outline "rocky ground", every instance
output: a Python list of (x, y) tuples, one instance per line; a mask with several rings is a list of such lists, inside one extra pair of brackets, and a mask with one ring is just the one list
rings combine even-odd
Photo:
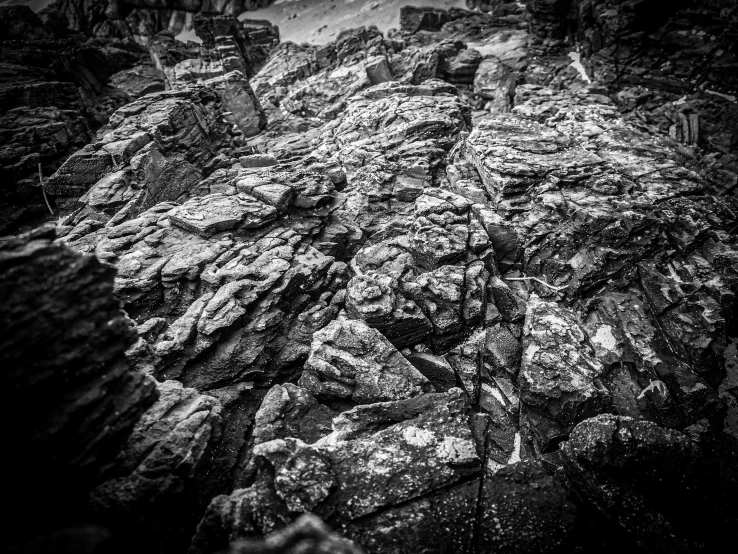
[[(738, 307), (738, 4), (734, 1), (684, 2), (572, 0), (468, 1), (469, 9), (401, 8), (399, 29), (355, 27), (322, 44), (286, 42), (271, 22), (236, 15), (269, 2), (82, 2), (58, 0), (37, 14), (25, 6), (0, 6), (1, 190), (0, 227), (0, 363), (10, 402), (3, 402), (7, 451), (2, 464), (10, 513), (1, 546), (7, 552), (153, 553), (464, 553), (715, 552), (731, 542), (738, 519)], [(188, 27), (198, 41), (175, 40)]]

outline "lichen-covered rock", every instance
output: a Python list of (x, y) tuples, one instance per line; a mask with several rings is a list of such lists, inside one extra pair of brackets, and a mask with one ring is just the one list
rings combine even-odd
[[(461, 391), (455, 389), (445, 394), (432, 394), (406, 400), (359, 406), (345, 413), (334, 422), (334, 432), (311, 446), (295, 439), (276, 440), (259, 445), (254, 453), (267, 472), (262, 471), (252, 487), (235, 491), (230, 497), (219, 497), (213, 501), (194, 538), (191, 552), (211, 551), (223, 547), (221, 542), (271, 531), (289, 514), (310, 511), (324, 518), (331, 516), (348, 538), (365, 535), (366, 526), (372, 521), (384, 521), (394, 513), (401, 523), (388, 528), (388, 535), (370, 548), (370, 544), (358, 541), (369, 552), (381, 552), (383, 544), (394, 544), (395, 551), (405, 545), (422, 544), (422, 529), (418, 529), (403, 515), (406, 502), (436, 494), (440, 499), (435, 504), (437, 514), (444, 513), (451, 519), (460, 517), (451, 510), (444, 509), (444, 498), (452, 499), (464, 479), (480, 462), (477, 447), (468, 419), (468, 408)], [(462, 516), (466, 526), (444, 540), (450, 545), (461, 535), (469, 539), (474, 517)], [(474, 508), (471, 501), (466, 505), (469, 510)]]

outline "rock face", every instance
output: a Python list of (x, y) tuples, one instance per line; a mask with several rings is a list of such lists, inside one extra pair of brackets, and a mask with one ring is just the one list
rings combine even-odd
[(190, 532), (195, 523), (191, 514), (202, 508), (203, 499), (200, 495), (209, 473), (218, 471), (217, 462), (213, 464), (212, 455), (222, 433), (221, 406), (217, 399), (199, 394), (175, 381), (166, 381), (158, 385), (159, 399), (138, 421), (125, 447), (102, 482), (91, 493), (92, 506), (113, 530), (124, 536), (133, 536), (131, 547), (136, 547), (136, 541), (143, 541), (142, 548), (148, 548), (158, 543), (160, 549), (184, 547), (189, 539), (187, 535), (177, 538), (180, 528)]
[[(738, 248), (730, 78), (717, 78), (732, 67), (735, 7), (683, 1), (658, 12), (652, 2), (468, 1), (468, 10), (404, 6), (399, 29), (385, 33), (372, 25), (344, 31), (325, 46), (280, 44), (278, 29), (266, 22), (236, 19), (245, 2), (86, 3), (64, 0), (37, 17), (25, 9), (2, 10), (3, 71), (15, 77), (1, 91), (10, 102), (7, 154), (47, 156), (36, 201), (55, 210), (57, 240), (45, 231), (0, 241), (0, 267), (8, 312), (2, 341), (8, 384), (24, 406), (8, 413), (12, 448), (6, 475), (21, 476), (11, 501), (21, 508), (8, 546), (50, 551), (71, 536), (69, 551), (83, 551), (82, 542), (153, 554), (232, 552), (317, 552), (415, 553), (712, 552), (729, 543), (738, 518), (735, 349)], [(87, 124), (77, 152), (44, 134), (48, 150), (21, 152), (23, 118), (58, 116)], [(182, 42), (174, 34), (192, 27), (202, 43)], [(61, 45), (61, 65), (39, 59)], [(55, 519), (64, 497), (72, 499), (64, 519)], [(37, 517), (38, 497), (52, 499)]]
[[(106, 465), (112, 462), (130, 435), (137, 421), (157, 398), (155, 383), (151, 378), (131, 367), (124, 354), (137, 338), (131, 322), (121, 310), (112, 290), (114, 270), (91, 256), (84, 256), (55, 242), (53, 229), (46, 229), (4, 241), (0, 247), (0, 290), (3, 305), (1, 358), (5, 388), (12, 394), (12, 401), (2, 409), (9, 421), (18, 408), (23, 410), (25, 424), (7, 429), (8, 439), (16, 446), (3, 457), (3, 469), (8, 478), (6, 491), (15, 506), (8, 542), (21, 549), (30, 536), (22, 533), (31, 529), (31, 517), (36, 518), (37, 536), (41, 540), (50, 530), (47, 525), (63, 525), (75, 519), (79, 503), (90, 490)], [(42, 494), (47, 498), (40, 509), (31, 498)]]
[(81, 0), (55, 0), (45, 11), (56, 18), (61, 19), (66, 28), (75, 32), (82, 32), (89, 35), (119, 37), (134, 36), (145, 41), (146, 38), (165, 30), (177, 33), (193, 27), (193, 20), (199, 13), (235, 16), (247, 10), (253, 10), (270, 5), (275, 0), (184, 0), (163, 0), (151, 3), (137, 0), (113, 0), (105, 4), (85, 2)]
[(85, 37), (66, 34), (43, 22), (27, 6), (0, 7), (0, 17), (8, 21), (2, 25), (6, 31), (0, 38), (0, 52), (2, 56), (0, 90), (2, 147), (0, 151), (0, 177), (3, 181), (0, 231), (4, 234), (22, 229), (49, 214), (39, 186), (41, 177), (47, 178), (74, 152), (94, 138), (95, 131), (115, 109), (144, 93), (164, 89), (163, 77), (154, 68), (146, 49), (131, 40), (116, 40), (102, 39), (87, 42)]

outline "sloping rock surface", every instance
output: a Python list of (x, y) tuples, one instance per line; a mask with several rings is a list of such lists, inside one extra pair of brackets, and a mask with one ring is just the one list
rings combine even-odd
[[(42, 549), (67, 536), (143, 553), (296, 552), (437, 553), (714, 552), (730, 541), (738, 516), (738, 368), (736, 357), (738, 258), (733, 82), (728, 73), (734, 64), (735, 4), (682, 2), (657, 11), (655, 2), (540, 1), (468, 1), (469, 10), (406, 6), (400, 14), (401, 29), (384, 32), (372, 26), (344, 31), (326, 46), (278, 44), (278, 31), (268, 22), (235, 19), (244, 2), (133, 4), (127, 1), (103, 6), (60, 2), (67, 29), (47, 10), (41, 20), (21, 9), (0, 12), (10, 22), (0, 44), (15, 56), (6, 69), (25, 80), (1, 90), (40, 118), (48, 103), (71, 122), (89, 106), (106, 110), (79, 150), (61, 154), (36, 197), (58, 214), (56, 239), (46, 231), (1, 242), (0, 262), (9, 317), (3, 320), (8, 385), (30, 415), (11, 428), (10, 471), (31, 495), (13, 497), (23, 508), (11, 544), (28, 544), (29, 515), (43, 493), (73, 493), (67, 516), (51, 526), (56, 503), (43, 513)], [(56, 42), (70, 45), (67, 73), (86, 76), (97, 51), (119, 62), (113, 75), (80, 81), (39, 70), (38, 53)], [(202, 44), (174, 40), (190, 20)], [(110, 82), (128, 95), (118, 104), (102, 99)]]

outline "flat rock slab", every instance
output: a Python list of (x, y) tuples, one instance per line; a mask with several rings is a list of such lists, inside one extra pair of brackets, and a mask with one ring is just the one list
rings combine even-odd
[(238, 227), (249, 228), (259, 227), (276, 218), (277, 209), (258, 201), (252, 197), (242, 194), (238, 194), (230, 196), (223, 194), (212, 194), (202, 197), (190, 199), (186, 203), (169, 213), (169, 218), (172, 224), (201, 236), (208, 237), (220, 231), (233, 229)]

